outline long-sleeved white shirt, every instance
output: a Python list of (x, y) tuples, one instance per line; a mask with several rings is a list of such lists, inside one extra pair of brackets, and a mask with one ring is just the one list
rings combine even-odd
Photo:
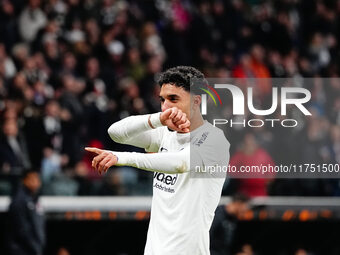
[(229, 159), (229, 144), (222, 131), (207, 122), (190, 133), (180, 133), (169, 131), (167, 127), (163, 126), (159, 119), (159, 113), (151, 114), (151, 122), (156, 129), (152, 129), (148, 123), (148, 115), (136, 116), (131, 116), (113, 124), (108, 131), (111, 138), (116, 142), (133, 145), (143, 148), (148, 152), (157, 152), (155, 153), (112, 152), (118, 157), (118, 165), (127, 165), (154, 172), (152, 209), (146, 245), (144, 255), (156, 255), (160, 254), (167, 255), (209, 254), (209, 230), (213, 219), (214, 213), (219, 201), (226, 174), (213, 172), (197, 171), (197, 169), (202, 169), (206, 166), (215, 166), (227, 167)]

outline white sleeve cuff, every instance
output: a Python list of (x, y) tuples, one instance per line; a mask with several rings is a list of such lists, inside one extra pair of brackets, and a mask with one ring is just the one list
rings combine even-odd
[(117, 164), (115, 165), (119, 166), (123, 166), (128, 164), (129, 163), (129, 159), (131, 156), (129, 157), (130, 152), (121, 152), (111, 151), (107, 151), (113, 154), (117, 157)]
[(150, 121), (153, 127), (156, 128), (161, 127), (163, 126), (160, 120), (160, 118), (161, 112), (157, 112), (159, 113), (150, 114)]

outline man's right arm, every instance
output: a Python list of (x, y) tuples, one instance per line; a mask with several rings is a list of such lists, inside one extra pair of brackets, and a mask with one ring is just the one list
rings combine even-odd
[(163, 126), (160, 120), (160, 113), (153, 113), (155, 114), (147, 115), (131, 116), (121, 120), (111, 125), (109, 129), (108, 128), (108, 133), (113, 141), (123, 144), (127, 144), (142, 148), (149, 149), (154, 141), (157, 139), (157, 132), (154, 132), (154, 128), (157, 128)]
[(131, 116), (112, 124), (108, 130), (111, 139), (118, 143), (127, 144), (143, 148), (150, 152), (156, 152), (158, 151), (156, 147), (160, 144), (161, 135), (160, 132), (154, 131), (159, 127), (166, 126), (171, 129), (175, 131), (182, 132), (189, 132), (190, 121), (187, 118), (186, 114), (177, 108), (173, 107), (168, 109), (163, 112), (156, 113), (148, 115)]

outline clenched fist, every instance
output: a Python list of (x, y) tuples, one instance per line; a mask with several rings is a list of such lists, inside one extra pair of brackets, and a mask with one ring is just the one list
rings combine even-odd
[(172, 130), (180, 132), (185, 133), (189, 132), (190, 122), (186, 114), (176, 107), (173, 107), (168, 109), (161, 113), (160, 118), (161, 123), (165, 126)]

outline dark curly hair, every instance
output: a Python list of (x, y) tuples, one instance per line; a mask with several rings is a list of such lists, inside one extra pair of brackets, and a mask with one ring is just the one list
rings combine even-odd
[(171, 84), (179, 87), (183, 87), (186, 91), (191, 92), (189, 91), (194, 92), (193, 89), (194, 80), (201, 81), (205, 80), (205, 78), (202, 72), (201, 72), (195, 68), (190, 66), (178, 66), (169, 69), (159, 75), (157, 83), (162, 87), (162, 85), (167, 84)]

